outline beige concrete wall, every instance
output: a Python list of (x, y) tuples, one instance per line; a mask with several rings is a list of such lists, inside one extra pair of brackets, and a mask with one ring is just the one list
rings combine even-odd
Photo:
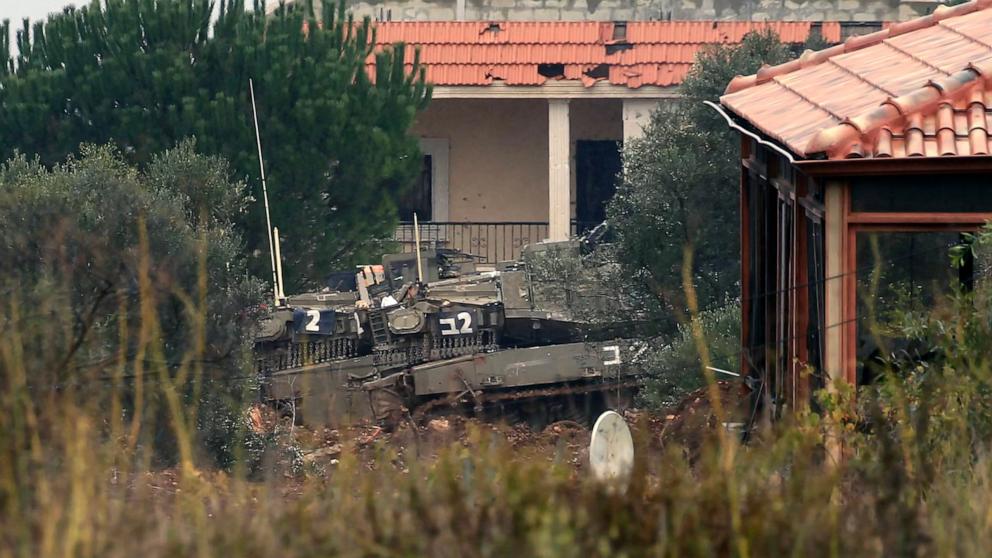
[(623, 136), (622, 109), (622, 100), (616, 99), (575, 99), (570, 102), (571, 116), (571, 136), (573, 144), (577, 140), (621, 140)]
[(547, 221), (548, 213), (548, 123), (547, 100), (485, 100), (441, 99), (433, 101), (425, 112), (421, 114), (413, 129), (415, 136), (449, 139), (449, 221)]
[(466, 20), (571, 20), (627, 21), (669, 19), (791, 20), (832, 21), (868, 21), (903, 20), (927, 14), (937, 3), (916, 2), (897, 0), (348, 0), (348, 4), (355, 14), (394, 20), (448, 20), (457, 19), (460, 3)]
[[(548, 221), (548, 101), (539, 99), (482, 100), (466, 99), (441, 99), (433, 101), (414, 126), (413, 134), (419, 137), (448, 139), (449, 145), (449, 182), (448, 213), (450, 221)], [(569, 102), (570, 124), (570, 156), (574, 164), (575, 143), (579, 140), (621, 140), (623, 136), (622, 101), (618, 99), (576, 99)], [(572, 163), (571, 190), (571, 216), (574, 216), (575, 182), (574, 167)]]

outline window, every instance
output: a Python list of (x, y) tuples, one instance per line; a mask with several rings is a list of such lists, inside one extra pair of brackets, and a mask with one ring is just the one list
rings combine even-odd
[(925, 212), (958, 213), (985, 212), (992, 211), (992, 190), (987, 176), (977, 175), (921, 175), (912, 177), (898, 176), (876, 177), (867, 178), (853, 182), (851, 205), (852, 212), (863, 212), (887, 213), (895, 212)]
[(950, 310), (948, 296), (961, 287), (968, 288), (972, 282), (973, 265), (968, 264), (959, 269), (952, 266), (949, 254), (951, 247), (962, 242), (961, 233), (955, 231), (941, 232), (932, 231), (916, 232), (861, 231), (856, 234), (856, 332), (855, 347), (857, 363), (856, 380), (858, 385), (873, 383), (891, 360), (919, 360), (928, 358), (929, 348), (905, 339), (900, 324), (905, 316), (944, 312)]
[(399, 203), (400, 220), (407, 223), (412, 222), (415, 211), (419, 221), (447, 222), (448, 218), (448, 190), (449, 140), (442, 138), (421, 138), (420, 147), (423, 157), (420, 177)]
[(820, 184), (794, 171), (785, 160), (753, 147), (745, 161), (746, 171), (743, 176), (742, 238), (743, 246), (743, 335), (742, 372), (759, 381), (756, 393), (763, 394), (752, 402), (756, 413), (769, 403), (768, 412), (778, 413), (788, 406), (801, 406), (811, 400), (811, 390), (822, 387), (825, 258), (824, 254), (823, 191)]

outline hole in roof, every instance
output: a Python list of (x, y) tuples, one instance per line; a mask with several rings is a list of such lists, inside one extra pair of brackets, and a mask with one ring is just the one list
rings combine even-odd
[(606, 55), (611, 55), (620, 52), (628, 50), (633, 48), (632, 44), (625, 42), (617, 42), (619, 43), (609, 44), (605, 45)]
[(557, 77), (564, 77), (564, 64), (558, 63), (547, 63), (545, 64), (538, 64), (538, 74), (544, 77), (550, 78)]
[(841, 31), (840, 38), (842, 42), (851, 36), (862, 35), (882, 30), (884, 26), (883, 22), (879, 21), (852, 21), (848, 22), (840, 22)]
[(609, 77), (609, 64), (600, 64), (583, 73), (588, 77), (596, 79), (605, 79)]
[(627, 21), (618, 21), (613, 23), (613, 28), (612, 39), (616, 41), (626, 41), (627, 37)]
[(491, 22), (480, 31), (480, 35), (487, 33), (499, 33), (502, 29), (499, 23), (495, 22)]

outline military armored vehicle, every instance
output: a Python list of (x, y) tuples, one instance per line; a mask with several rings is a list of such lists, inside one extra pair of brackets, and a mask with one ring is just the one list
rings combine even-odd
[(566, 418), (585, 420), (628, 399), (639, 384), (639, 371), (631, 364), (640, 347), (613, 324), (594, 317), (582, 309), (615, 305), (615, 294), (568, 274), (542, 268), (539, 263), (564, 256), (576, 262), (584, 241), (554, 242), (525, 247), (522, 261), (504, 262), (485, 269), (467, 254), (440, 248), (384, 256), (381, 265), (362, 266), (353, 273), (333, 273), (323, 291), (287, 297), (269, 316), (255, 342), (256, 371), (263, 379), (265, 400), (305, 423), (337, 425), (369, 419), (388, 424), (454, 411), (538, 423)]

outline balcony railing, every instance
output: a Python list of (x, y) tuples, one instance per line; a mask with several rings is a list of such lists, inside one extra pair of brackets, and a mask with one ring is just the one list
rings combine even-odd
[[(422, 245), (431, 247), (455, 249), (478, 257), (480, 263), (494, 264), (499, 261), (518, 259), (524, 246), (546, 239), (548, 235), (548, 222), (420, 222), (420, 233)], [(413, 251), (415, 243), (412, 223), (404, 222), (399, 225), (394, 234), (394, 238), (405, 252)]]
[[(494, 264), (499, 261), (519, 259), (523, 247), (546, 239), (548, 235), (548, 222), (514, 221), (504, 222), (420, 222), (421, 243), (426, 247), (455, 249), (478, 257), (480, 263)], [(413, 223), (403, 221), (394, 232), (394, 240), (398, 242), (403, 251), (410, 252), (414, 249), (414, 240)], [(573, 220), (571, 227), (571, 235), (583, 232), (592, 227), (591, 223), (577, 222)]]

